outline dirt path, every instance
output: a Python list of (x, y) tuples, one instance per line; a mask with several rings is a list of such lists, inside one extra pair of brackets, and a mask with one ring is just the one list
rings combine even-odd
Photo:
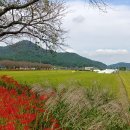
[(118, 76), (119, 83), (120, 97), (120, 102), (121, 102), (124, 109), (124, 110), (128, 110), (130, 106), (130, 102), (128, 96), (124, 82), (121, 76), (120, 75), (119, 73)]

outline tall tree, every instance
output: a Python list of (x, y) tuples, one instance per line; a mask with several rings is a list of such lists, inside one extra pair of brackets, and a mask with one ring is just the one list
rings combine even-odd
[[(65, 6), (63, 1), (61, 0), (0, 0), (0, 42), (6, 42), (7, 39), (22, 37), (30, 37), (34, 39), (38, 42), (43, 42), (46, 46), (46, 47), (50, 49), (55, 49), (56, 47), (60, 47), (65, 44), (64, 43), (64, 36), (63, 36), (65, 32), (62, 28), (62, 18), (64, 17), (65, 11)], [(101, 0), (89, 0), (90, 3), (99, 7), (100, 5), (105, 3)]]

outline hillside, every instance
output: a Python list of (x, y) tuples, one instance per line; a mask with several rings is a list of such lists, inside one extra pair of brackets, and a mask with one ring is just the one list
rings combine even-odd
[(4, 59), (19, 61), (39, 62), (46, 64), (50, 64), (58, 66), (69, 67), (81, 67), (90, 66), (99, 68), (103, 68), (102, 69), (107, 67), (106, 65), (100, 62), (91, 60), (83, 57), (79, 55), (74, 53), (63, 52), (58, 53), (56, 52), (50, 53), (50, 51), (47, 51), (37, 45), (32, 43), (32, 42), (25, 40), (23, 41), (21, 41), (15, 44), (4, 47), (0, 47), (0, 60), (6, 60)]
[(121, 62), (107, 66), (110, 68), (114, 68), (127, 67), (125, 68), (130, 69), (130, 63)]

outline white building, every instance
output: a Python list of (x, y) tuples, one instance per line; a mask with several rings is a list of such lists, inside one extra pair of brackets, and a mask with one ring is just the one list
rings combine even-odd
[(102, 71), (98, 69), (94, 69), (93, 71), (99, 73), (97, 72)]
[(85, 69), (84, 67), (85, 71), (93, 71), (94, 69), (94, 67), (85, 67)]
[(102, 70), (98, 71), (98, 73), (102, 73), (107, 74), (117, 73), (119, 71), (116, 69), (105, 69), (107, 70)]

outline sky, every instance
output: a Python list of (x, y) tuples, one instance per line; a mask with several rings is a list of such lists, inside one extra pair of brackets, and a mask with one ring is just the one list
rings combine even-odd
[(129, 62), (130, 64), (130, 0), (104, 0), (106, 1), (108, 6), (106, 7), (102, 7), (103, 11), (102, 11), (95, 7), (88, 5), (86, 1), (80, 0), (71, 0), (67, 2), (67, 14), (63, 21), (63, 26), (68, 32), (67, 36), (66, 43), (68, 47), (64, 49), (69, 52), (72, 52), (77, 53), (84, 57), (103, 62), (109, 65), (114, 63), (121, 62)]
[(130, 0), (104, 0), (107, 5), (108, 6), (101, 6), (102, 10), (99, 9), (88, 4), (88, 0), (66, 0), (67, 8), (67, 13), (63, 20), (63, 28), (68, 31), (65, 42), (68, 46), (64, 48), (65, 51), (72, 52), (76, 53), (82, 56), (93, 60), (100, 61), (108, 65), (120, 62), (125, 62), (130, 63)]

